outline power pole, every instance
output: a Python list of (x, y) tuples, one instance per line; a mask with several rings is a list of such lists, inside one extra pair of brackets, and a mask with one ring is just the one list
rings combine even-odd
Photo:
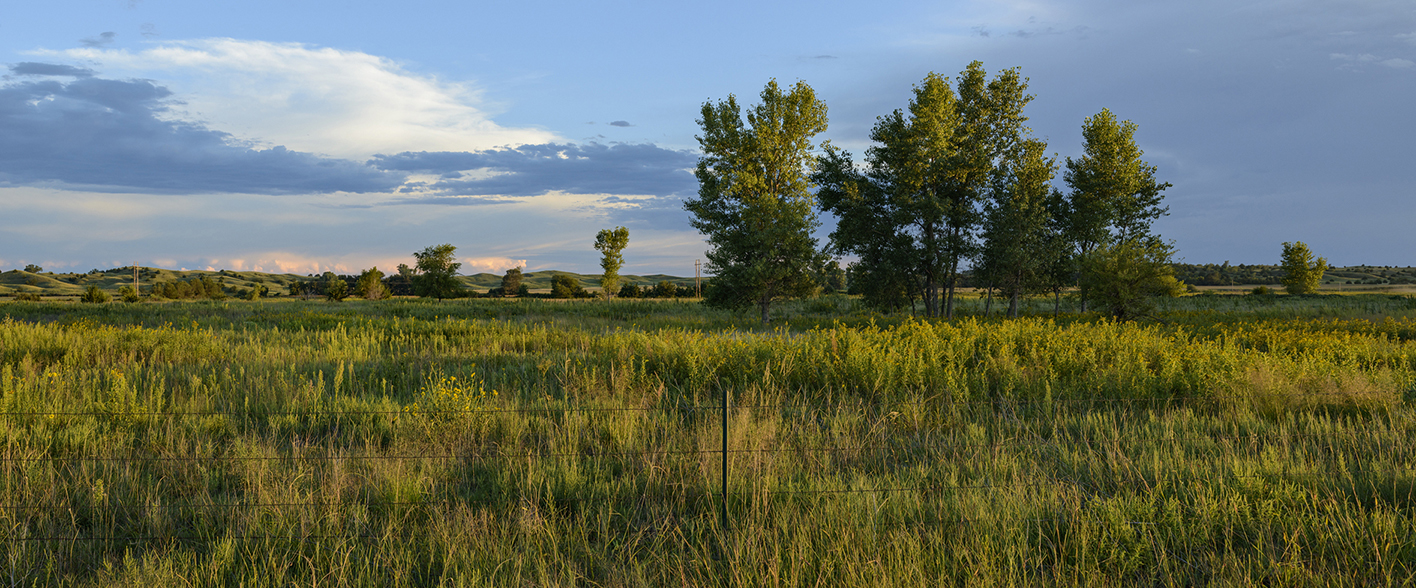
[(701, 260), (695, 259), (695, 293), (696, 297), (700, 298), (702, 297), (701, 288)]
[(133, 265), (133, 285), (134, 293), (136, 294), (140, 293), (139, 282), (139, 268), (136, 260)]

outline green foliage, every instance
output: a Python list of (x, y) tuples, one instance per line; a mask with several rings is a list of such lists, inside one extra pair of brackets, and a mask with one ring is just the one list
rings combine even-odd
[(224, 291), (219, 283), (205, 275), (201, 275), (197, 279), (171, 282), (161, 282), (154, 284), (151, 288), (151, 293), (155, 296), (174, 300), (183, 299), (195, 299), (204, 298), (218, 300), (226, 298)]
[(84, 303), (105, 303), (109, 301), (110, 296), (96, 285), (90, 285), (85, 290), (80, 299)]
[(615, 294), (620, 280), (619, 271), (624, 262), (622, 252), (628, 243), (629, 237), (628, 230), (624, 227), (618, 227), (613, 230), (601, 230), (597, 235), (594, 248), (602, 253), (601, 266), (603, 271), (600, 282), (603, 296), (607, 299), (612, 298)]
[(25, 292), (18, 292), (14, 294), (14, 300), (18, 301), (41, 302), (41, 295), (37, 293)]
[(1160, 205), (1163, 193), (1172, 184), (1157, 182), (1154, 177), (1156, 169), (1141, 159), (1143, 152), (1135, 142), (1136, 124), (1130, 121), (1120, 121), (1106, 108), (1095, 116), (1086, 118), (1083, 125), (1084, 155), (1078, 159), (1066, 158), (1064, 180), (1071, 189), (1068, 233), (1082, 255), (1109, 241), (1136, 239), (1148, 234), (1152, 221), (1168, 213), (1168, 209)]
[[(976, 232), (982, 219), (980, 205), (1004, 162), (1017, 148), (1027, 133), (1023, 108), (1032, 99), (1017, 69), (1003, 70), (990, 81), (980, 62), (973, 62), (959, 75), (957, 96), (945, 77), (931, 72), (915, 90), (907, 112), (898, 110), (878, 120), (870, 138), (878, 144), (867, 150), (865, 171), (857, 171), (849, 154), (831, 149), (820, 159), (814, 179), (823, 187), (818, 194), (823, 209), (838, 216), (838, 226), (831, 236), (833, 250), (858, 256), (857, 274), (867, 276), (856, 289), (875, 307), (896, 308), (908, 300), (923, 299), (926, 316), (952, 316), (954, 288), (960, 277), (960, 263), (977, 252)], [(947, 293), (941, 306), (941, 292)]]
[(995, 173), (984, 210), (983, 243), (974, 272), (977, 282), (991, 289), (997, 287), (1010, 302), (1009, 316), (1017, 318), (1019, 310), (1019, 300), (1028, 294), (1042, 291), (1052, 284), (1049, 278), (1057, 259), (1065, 253), (1057, 246), (1059, 239), (1051, 231), (1048, 201), (1055, 191), (1050, 185), (1056, 170), (1056, 160), (1044, 155), (1046, 144), (1036, 140), (1026, 140), (1016, 152), (1006, 157)]
[(42, 267), (38, 265), (34, 264), (27, 264), (23, 271), (30, 273), (40, 273), (44, 271)]
[(1281, 281), (1289, 294), (1310, 294), (1316, 292), (1324, 273), (1328, 268), (1325, 258), (1313, 259), (1313, 255), (1306, 244), (1302, 242), (1289, 243), (1283, 242), (1282, 265), (1285, 275)]
[(748, 110), (745, 124), (735, 97), (730, 95), (724, 102), (704, 104), (698, 121), (703, 133), (698, 139), (703, 153), (694, 172), (700, 183), (698, 198), (685, 202), (685, 208), (694, 215), (691, 225), (705, 235), (709, 246), (705, 270), (714, 276), (714, 285), (704, 297), (707, 305), (726, 308), (758, 307), (763, 324), (769, 322), (769, 309), (773, 301), (812, 294), (816, 286), (810, 272), (822, 257), (810, 232), (818, 226), (809, 174), (813, 161), (813, 137), (827, 128), (826, 106), (806, 83), (800, 81), (786, 94), (773, 79), (761, 92), (762, 103)]
[(625, 283), (620, 289), (617, 296), (621, 298), (638, 298), (643, 296), (640, 287), (638, 285), (631, 283)]
[(1081, 284), (1082, 290), (1088, 301), (1117, 320), (1130, 320), (1151, 315), (1155, 310), (1155, 297), (1178, 296), (1184, 292), (1184, 284), (1175, 279), (1171, 261), (1173, 247), (1154, 237), (1103, 244), (1082, 259)]
[(1258, 296), (1266, 296), (1273, 295), (1275, 292), (1271, 288), (1261, 285), (1251, 290), (1251, 294)]
[(671, 281), (664, 280), (655, 285), (650, 296), (658, 298), (673, 298), (677, 296), (679, 288)]
[(462, 288), (461, 283), (456, 278), (456, 273), (462, 264), (455, 262), (455, 246), (448, 244), (426, 247), (423, 251), (415, 253), (417, 275), (414, 280), (415, 290), (419, 296), (435, 298), (439, 300), (456, 296)]
[(579, 280), (567, 274), (557, 274), (553, 279), (550, 297), (563, 299), (568, 298), (586, 298), (594, 296), (584, 289)]
[(385, 287), (383, 282), (384, 274), (375, 266), (361, 273), (356, 283), (355, 291), (355, 295), (370, 300), (382, 300), (391, 297), (389, 289)]
[[(1054, 207), (1061, 220), (1058, 227), (1084, 270), (1098, 268), (1094, 260), (1086, 260), (1098, 249), (1115, 244), (1151, 242), (1159, 238), (1149, 234), (1152, 221), (1168, 213), (1168, 209), (1160, 205), (1163, 193), (1172, 184), (1157, 182), (1154, 177), (1156, 169), (1142, 160), (1143, 151), (1137, 146), (1134, 136), (1137, 126), (1130, 121), (1119, 121), (1107, 108), (1094, 116), (1086, 118), (1083, 125), (1084, 155), (1078, 159), (1066, 158), (1064, 181), (1071, 189), (1065, 206)], [(1093, 295), (1087, 291), (1088, 284), (1096, 283), (1095, 275), (1078, 277), (1083, 301), (1110, 299), (1112, 294)]]
[(344, 279), (331, 273), (327, 273), (327, 277), (324, 286), (324, 294), (327, 301), (334, 302), (341, 302), (348, 296), (349, 292), (348, 286)]
[(141, 300), (139, 292), (131, 286), (126, 284), (119, 287), (119, 297), (126, 303), (133, 303), (140, 302)]
[(522, 284), (523, 275), (521, 267), (518, 266), (507, 270), (501, 280), (500, 293), (505, 296), (525, 296), (529, 293), (529, 289)]

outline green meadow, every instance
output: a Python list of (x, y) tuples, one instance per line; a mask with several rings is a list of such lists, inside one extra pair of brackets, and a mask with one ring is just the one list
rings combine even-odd
[[(985, 300), (967, 299), (953, 322), (874, 314), (843, 295), (782, 304), (770, 330), (754, 315), (717, 311), (687, 300), (232, 301), (141, 303), (0, 302), (0, 551), (0, 579), (22, 586), (938, 586), (1396, 586), (1416, 581), (1416, 297), (1365, 294), (1344, 296), (1192, 296), (1166, 301), (1156, 320), (1120, 324), (1037, 299), (1015, 321), (984, 313)], [(726, 429), (727, 487), (722, 486)]]

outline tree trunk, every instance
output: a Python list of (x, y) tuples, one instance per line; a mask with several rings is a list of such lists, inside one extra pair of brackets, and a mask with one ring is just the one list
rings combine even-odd
[(1060, 316), (1060, 288), (1058, 289), (1054, 289), (1054, 320)]
[(1016, 286), (1010, 298), (1009, 317), (1015, 319), (1018, 317), (1019, 307), (1019, 293)]
[(766, 327), (770, 321), (769, 308), (770, 310), (770, 297), (765, 297), (759, 300), (759, 304), (761, 312), (761, 318), (763, 326)]
[(985, 308), (985, 317), (991, 315), (991, 306), (993, 294), (993, 290), (994, 286), (990, 283), (987, 289), (987, 292)]

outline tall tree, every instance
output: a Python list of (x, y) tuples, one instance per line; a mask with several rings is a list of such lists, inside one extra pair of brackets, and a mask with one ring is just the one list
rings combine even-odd
[(1043, 290), (1052, 260), (1048, 200), (1054, 190), (1050, 186), (1056, 170), (1056, 159), (1045, 157), (1046, 144), (1038, 140), (1027, 140), (995, 173), (987, 202), (984, 207), (983, 238), (975, 275), (991, 288), (997, 286), (1009, 300), (1009, 316), (1017, 318), (1021, 296)]
[(1302, 242), (1289, 243), (1285, 241), (1282, 245), (1282, 267), (1285, 273), (1281, 281), (1289, 294), (1308, 294), (1315, 293), (1328, 266), (1325, 258), (1318, 258), (1314, 260), (1313, 255), (1307, 245)]
[(504, 296), (520, 296), (521, 294), (523, 273), (520, 266), (507, 269), (502, 279), (501, 286), (501, 294)]
[(820, 159), (817, 176), (822, 206), (841, 220), (831, 239), (836, 251), (858, 255), (857, 273), (873, 276), (875, 301), (897, 303), (902, 290), (922, 299), (928, 316), (952, 316), (954, 295), (962, 263), (977, 252), (977, 235), (982, 219), (981, 205), (996, 169), (1006, 155), (1015, 152), (1027, 131), (1023, 109), (1033, 97), (1026, 94), (1026, 81), (1016, 69), (1001, 71), (990, 81), (980, 62), (973, 62), (957, 78), (957, 95), (946, 78), (932, 72), (916, 88), (907, 112), (898, 110), (879, 119), (871, 134), (876, 145), (867, 150), (865, 172), (855, 170), (848, 153), (829, 151)]
[[(1150, 255), (1169, 252), (1170, 248), (1138, 243), (1151, 239), (1150, 229), (1152, 221), (1168, 213), (1168, 209), (1160, 205), (1164, 192), (1172, 184), (1155, 181), (1155, 168), (1141, 159), (1143, 152), (1135, 142), (1136, 123), (1119, 120), (1106, 108), (1095, 116), (1086, 118), (1083, 125), (1084, 155), (1079, 159), (1066, 158), (1064, 181), (1070, 188), (1066, 233), (1075, 248), (1080, 268), (1105, 268), (1109, 264), (1085, 262), (1085, 258), (1103, 246), (1131, 242), (1139, 245), (1114, 250), (1109, 255), (1144, 252)], [(1083, 308), (1090, 297), (1087, 285), (1098, 281), (1079, 275), (1078, 284), (1082, 294)]]
[(607, 300), (612, 298), (618, 291), (618, 284), (620, 280), (619, 271), (624, 262), (622, 252), (628, 243), (629, 235), (627, 228), (623, 227), (618, 227), (612, 230), (606, 229), (598, 232), (594, 248), (602, 253), (601, 265), (603, 273), (600, 282), (602, 294)]
[(785, 94), (774, 79), (761, 91), (761, 103), (747, 111), (746, 124), (734, 95), (717, 103), (704, 103), (698, 123), (704, 132), (698, 138), (703, 153), (694, 172), (700, 183), (698, 198), (685, 202), (685, 209), (695, 215), (690, 224), (705, 235), (709, 246), (706, 269), (715, 276), (704, 300), (708, 305), (732, 308), (757, 305), (764, 325), (769, 321), (772, 301), (811, 294), (816, 286), (811, 271), (823, 258), (810, 232), (818, 226), (809, 174), (813, 161), (813, 137), (827, 128), (826, 106), (803, 81), (796, 84)]
[(423, 251), (414, 253), (417, 274), (414, 282), (415, 290), (420, 296), (436, 298), (440, 301), (456, 294), (462, 288), (455, 276), (461, 264), (455, 261), (455, 246), (448, 244), (426, 247)]

